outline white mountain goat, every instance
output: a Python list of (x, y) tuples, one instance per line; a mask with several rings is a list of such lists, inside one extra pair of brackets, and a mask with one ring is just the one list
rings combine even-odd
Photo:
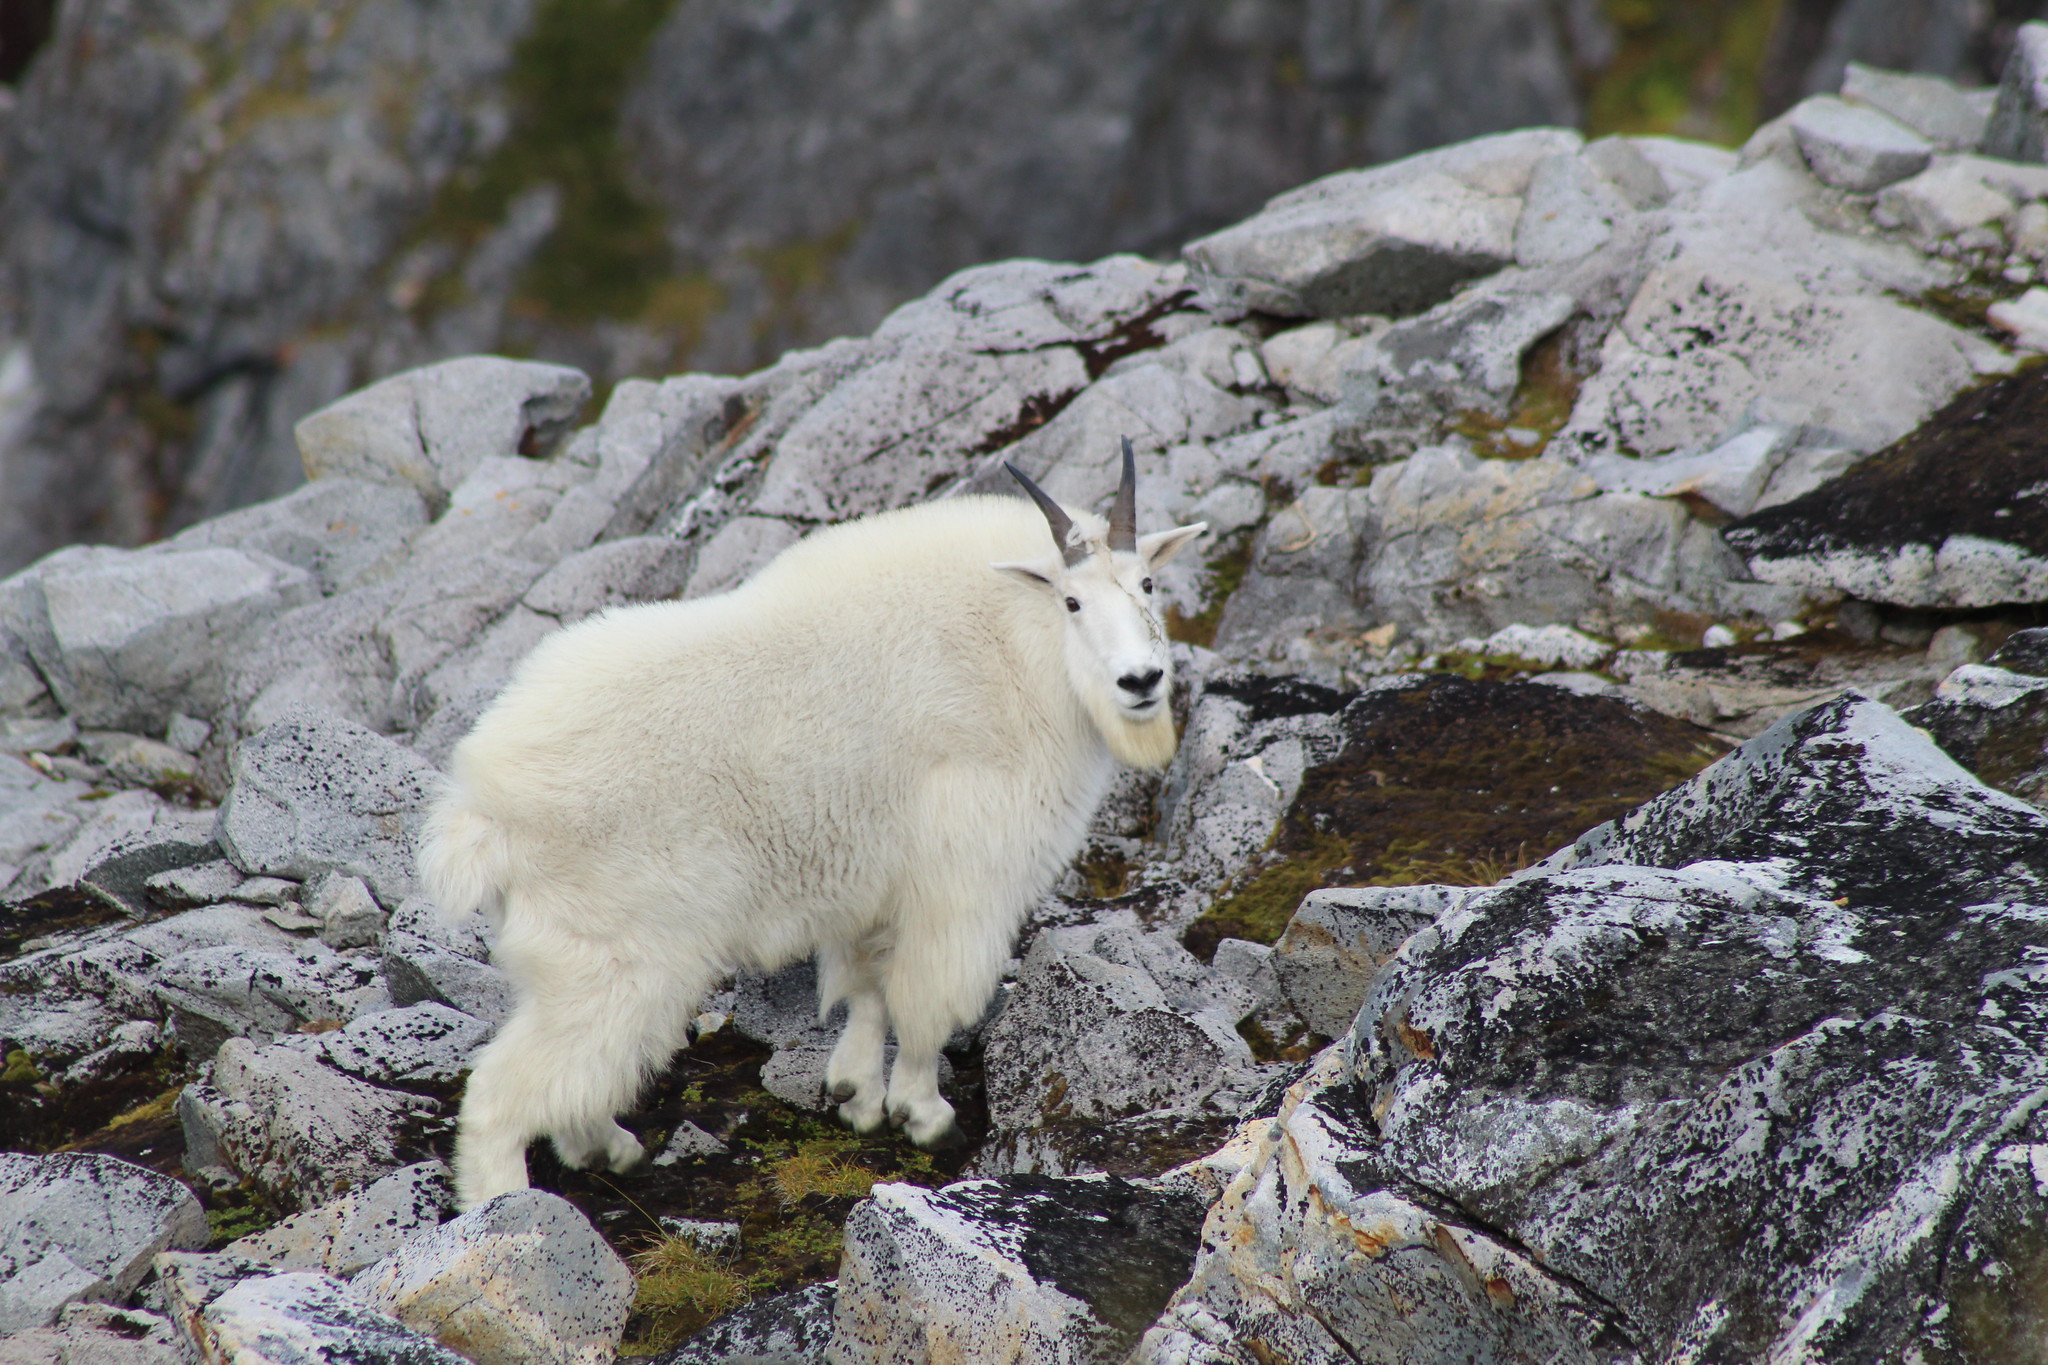
[[(480, 908), (498, 924), (495, 957), (517, 987), (518, 1006), (477, 1059), (457, 1126), (457, 1193), (464, 1208), (526, 1184), (525, 1146), (547, 1134), (567, 1164), (637, 1165), (642, 1145), (614, 1120), (680, 1045), (706, 991), (737, 968), (768, 970), (816, 952), (821, 1008), (846, 1000), (849, 1020), (830, 1057), (826, 1082), (847, 1124), (870, 1132), (887, 1117), (927, 1148), (956, 1139), (953, 1109), (937, 1092), (937, 1054), (953, 1030), (983, 1013), (1024, 916), (1078, 851), (1116, 760), (1162, 768), (1177, 743), (1169, 710), (1170, 658), (1150, 575), (1206, 527), (1198, 524), (1138, 537), (1129, 441), (1111, 518), (1063, 509), (1012, 467), (1033, 500), (970, 496), (877, 515), (817, 532), (724, 596), (612, 609), (541, 642), (452, 757), (452, 777), (431, 816), (420, 859), (425, 885), (448, 915)], [(892, 1027), (899, 1051), (884, 1086), (884, 1045)]]

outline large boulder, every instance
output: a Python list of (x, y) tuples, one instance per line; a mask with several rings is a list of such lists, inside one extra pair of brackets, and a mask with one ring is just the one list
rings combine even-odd
[(0, 1335), (53, 1324), (70, 1303), (91, 1300), (119, 1303), (133, 1294), (150, 1271), (153, 1256), (167, 1249), (204, 1247), (209, 1235), (204, 1213), (190, 1189), (165, 1175), (111, 1157), (93, 1154), (31, 1155), (0, 1152)]
[[(1234, 1341), (1257, 1335), (1300, 1360), (1351, 1360), (1420, 1349), (1416, 1318), (1391, 1308), (1395, 1300), (1434, 1303), (1428, 1349), (1514, 1350), (1573, 1359), (1660, 1358), (1676, 1351), (1835, 1360), (1983, 1349), (1983, 1304), (2048, 1219), (2041, 1188), (2010, 1176), (2040, 1139), (2034, 1115), (2048, 1089), (2039, 949), (2048, 824), (2035, 808), (1982, 786), (1884, 707), (1852, 694), (1785, 720), (1693, 779), (1493, 889), (1469, 894), (1405, 945), (1377, 978), (1329, 1083), (1284, 1111), (1271, 1148), (1230, 1187), (1196, 1276), (1139, 1355), (1143, 1360), (1240, 1360)], [(1338, 1265), (1338, 1226), (1371, 1232)]]

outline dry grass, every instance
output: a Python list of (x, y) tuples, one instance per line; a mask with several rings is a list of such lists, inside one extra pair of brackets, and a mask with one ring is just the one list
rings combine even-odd
[(848, 1160), (841, 1154), (842, 1140), (824, 1138), (802, 1143), (794, 1154), (771, 1165), (769, 1173), (783, 1204), (795, 1204), (810, 1196), (863, 1198), (880, 1177), (875, 1172)]
[(648, 1326), (643, 1335), (621, 1347), (621, 1354), (651, 1354), (668, 1349), (708, 1322), (749, 1300), (756, 1290), (723, 1259), (703, 1252), (684, 1238), (670, 1237), (638, 1252), (630, 1259), (638, 1284), (634, 1308), (647, 1316)]

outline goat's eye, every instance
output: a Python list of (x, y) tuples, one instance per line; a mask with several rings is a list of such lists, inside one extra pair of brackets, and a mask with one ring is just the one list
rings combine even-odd
[(1081, 605), (1076, 598), (1070, 596), (1065, 598), (1065, 604), (1070, 613), (1076, 613), (1080, 611)]
[(1142, 589), (1145, 593), (1150, 594), (1154, 592), (1154, 583), (1152, 579), (1148, 577), (1143, 580), (1141, 585)]

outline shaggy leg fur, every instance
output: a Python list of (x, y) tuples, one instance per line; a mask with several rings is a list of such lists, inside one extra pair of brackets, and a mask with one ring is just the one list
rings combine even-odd
[(456, 1154), (457, 1198), (464, 1209), (528, 1184), (524, 1148), (537, 1136), (551, 1134), (564, 1160), (580, 1165), (601, 1152), (616, 1171), (634, 1165), (642, 1155), (640, 1142), (613, 1121), (613, 1116), (631, 1103), (647, 1076), (659, 1068), (679, 1045), (701, 989), (628, 973), (619, 963), (606, 961), (601, 970), (576, 972), (563, 961), (539, 972), (532, 965), (542, 954), (517, 953), (515, 977), (524, 988), (519, 1006), (479, 1057), (468, 1084), (458, 1126)]
[(857, 1132), (872, 1132), (883, 1123), (885, 1094), (884, 1067), (888, 1018), (878, 974), (878, 957), (886, 950), (881, 942), (865, 940), (855, 945), (828, 945), (818, 954), (821, 1013), (828, 1013), (833, 1003), (843, 999), (848, 1004), (848, 1021), (829, 1058), (825, 1080), (827, 1093), (840, 1102), (839, 1118)]

